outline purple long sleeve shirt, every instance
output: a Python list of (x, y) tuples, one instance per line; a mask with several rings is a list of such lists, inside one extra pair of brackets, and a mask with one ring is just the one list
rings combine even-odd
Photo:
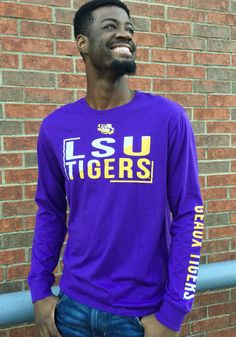
[[(127, 104), (106, 110), (95, 110), (88, 105), (85, 98), (61, 107), (45, 118), (41, 126), (38, 141), (38, 181), (36, 200), (38, 207), (33, 245), (31, 270), (28, 278), (33, 302), (51, 295), (51, 287), (55, 280), (53, 271), (57, 264), (63, 241), (67, 232), (68, 238), (63, 258), (64, 266), (60, 284), (61, 290), (70, 297), (84, 304), (119, 315), (142, 316), (154, 313), (159, 321), (171, 329), (178, 331), (186, 314), (191, 310), (196, 286), (203, 232), (203, 208), (198, 179), (198, 170), (195, 140), (190, 122), (183, 108), (178, 104), (163, 97), (136, 91), (134, 98)], [(67, 201), (70, 209), (67, 224), (66, 220)]]

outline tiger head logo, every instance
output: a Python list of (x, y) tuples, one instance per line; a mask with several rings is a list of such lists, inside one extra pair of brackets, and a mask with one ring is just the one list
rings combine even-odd
[(98, 126), (97, 130), (101, 132), (102, 134), (106, 134), (110, 135), (114, 133), (115, 130), (114, 129), (112, 126), (112, 124), (98, 124)]

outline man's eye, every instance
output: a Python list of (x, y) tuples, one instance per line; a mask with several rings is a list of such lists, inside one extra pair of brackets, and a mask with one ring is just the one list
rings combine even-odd
[(127, 31), (132, 35), (134, 34), (134, 29), (130, 27), (126, 29), (128, 30)]
[(109, 24), (107, 25), (103, 28), (116, 29), (116, 26), (113, 24)]

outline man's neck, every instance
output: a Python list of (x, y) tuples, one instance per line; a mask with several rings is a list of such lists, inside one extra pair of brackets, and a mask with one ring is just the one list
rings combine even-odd
[(129, 89), (128, 84), (128, 79), (124, 76), (114, 81), (108, 79), (100, 78), (95, 79), (88, 76), (87, 79), (87, 88), (86, 99), (88, 104), (93, 108), (97, 110), (104, 110), (113, 108), (119, 106), (123, 105), (131, 101), (134, 95), (134, 91)]

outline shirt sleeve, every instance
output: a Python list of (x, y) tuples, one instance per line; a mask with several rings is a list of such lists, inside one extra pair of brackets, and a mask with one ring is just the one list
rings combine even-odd
[(28, 283), (30, 287), (32, 300), (34, 302), (51, 295), (51, 287), (55, 280), (53, 272), (57, 264), (64, 239), (67, 231), (66, 222), (66, 210), (67, 206), (65, 192), (65, 182), (58, 161), (47, 136), (44, 129), (44, 123), (42, 123), (39, 134), (37, 147), (38, 167), (38, 181), (35, 199), (38, 209), (36, 217), (34, 236), (32, 248), (31, 269), (28, 278)]
[(170, 228), (170, 233), (171, 239), (169, 255), (168, 276), (164, 298), (160, 309), (156, 314), (156, 318), (163, 324), (173, 330), (179, 331), (185, 316), (191, 309), (196, 288), (197, 277), (199, 266), (204, 224), (203, 225), (204, 213), (198, 177), (198, 166), (195, 140), (192, 128), (189, 120), (185, 111), (180, 106), (181, 112), (177, 122), (169, 128), (168, 170), (167, 186), (168, 202), (172, 217)]

